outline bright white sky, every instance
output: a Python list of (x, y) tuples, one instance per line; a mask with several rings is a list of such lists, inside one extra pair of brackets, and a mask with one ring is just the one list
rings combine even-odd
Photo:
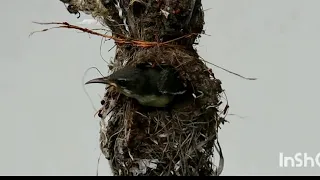
[[(319, 75), (320, 19), (320, 1), (314, 0), (203, 0), (204, 9), (212, 8), (206, 12), (206, 33), (212, 36), (202, 36), (198, 49), (201, 56), (211, 62), (246, 76), (257, 77), (258, 81), (247, 81), (213, 67), (216, 77), (220, 78), (227, 93), (230, 105), (230, 112), (245, 117), (229, 116), (230, 124), (226, 124), (221, 131), (220, 138), (225, 157), (225, 168), (222, 175), (320, 175), (320, 167), (289, 167), (283, 168), (279, 167), (279, 153), (283, 152), (285, 156), (292, 156), (299, 152), (314, 156), (320, 152), (318, 103), (320, 87), (317, 82)], [(79, 19), (69, 14), (58, 0), (48, 1), (39, 0), (27, 1), (12, 0), (2, 4), (0, 8), (0, 16), (3, 17), (0, 36), (0, 83), (0, 140), (1, 144), (0, 163), (0, 175), (95, 175), (99, 150), (98, 146), (99, 132), (98, 118), (93, 117), (94, 111), (82, 88), (81, 82), (85, 70), (93, 65), (97, 67), (106, 75), (107, 68), (99, 53), (100, 38), (68, 30), (55, 30), (28, 37), (29, 33), (44, 27), (30, 23), (34, 21), (67, 21), (71, 23), (79, 22), (88, 17), (83, 16)], [(88, 91), (96, 106), (98, 106), (103, 90), (103, 86), (87, 86)], [(103, 57), (108, 60), (114, 56), (114, 51), (107, 52), (114, 45), (110, 41), (103, 46)], [(109, 175), (106, 161), (100, 161), (100, 175)], [(86, 80), (98, 76), (97, 72), (91, 71), (85, 78)]]

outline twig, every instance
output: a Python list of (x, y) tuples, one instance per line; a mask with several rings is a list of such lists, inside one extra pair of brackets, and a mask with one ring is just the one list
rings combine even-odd
[(194, 8), (196, 1), (197, 0), (191, 0), (191, 10), (189, 14), (188, 19), (186, 21), (185, 26), (187, 27), (189, 24), (193, 14)]
[(248, 80), (257, 80), (257, 78), (251, 78), (245, 77), (239, 74), (228, 70), (222, 67), (210, 62), (205, 60), (201, 57), (200, 57), (202, 61), (206, 62), (207, 63), (223, 70), (227, 72), (242, 78)]
[(102, 59), (102, 60), (108, 64), (109, 64), (104, 58), (102, 54), (102, 44), (104, 39), (102, 36), (100, 43), (100, 49), (99, 53), (100, 51), (100, 56)]
[(99, 166), (102, 153), (100, 152), (97, 162), (97, 165), (96, 176), (99, 176)]
[(232, 113), (227, 115), (230, 116), (236, 116), (242, 119), (244, 119), (248, 117), (246, 116), (242, 116)]
[(104, 77), (101, 72), (100, 72), (98, 68), (94, 67), (91, 67), (89, 68), (85, 71), (83, 76), (82, 79), (82, 84), (83, 90), (90, 101), (91, 104), (94, 110), (97, 111), (96, 107), (95, 107), (93, 102), (89, 94), (84, 85), (85, 84), (84, 79), (84, 78), (88, 72), (88, 71), (92, 69), (96, 69), (102, 77)]
[(70, 24), (66, 22), (51, 22), (47, 23), (33, 22), (34, 23), (42, 25), (61, 25), (59, 26), (32, 32), (29, 36), (33, 35), (34, 33), (47, 31), (52, 29), (61, 28), (72, 29), (76, 29), (81, 31), (84, 32), (98, 36), (106, 38), (113, 39), (116, 43), (121, 44), (130, 44), (134, 46), (142, 47), (146, 48), (149, 47), (162, 46), (167, 45), (165, 46), (170, 46), (169, 42), (170, 43), (179, 40), (183, 38), (188, 38), (192, 36), (197, 35), (197, 33), (193, 33), (182, 36), (165, 42), (160, 43), (156, 42), (151, 42), (136, 40), (131, 40), (123, 39), (108, 35), (99, 33), (94, 31), (87, 28), (83, 28), (75, 25)]

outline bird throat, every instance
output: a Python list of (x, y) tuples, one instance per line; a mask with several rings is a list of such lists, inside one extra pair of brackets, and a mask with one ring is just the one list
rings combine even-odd
[(140, 104), (144, 106), (159, 107), (164, 107), (172, 101), (173, 97), (174, 96), (166, 95), (155, 95), (151, 94), (145, 95), (141, 95), (135, 94), (130, 91), (126, 89), (124, 89), (118, 88), (122, 94), (123, 94), (128, 97), (136, 99)]
[(110, 82), (112, 83), (109, 83), (109, 85), (114, 87), (115, 88), (119, 87), (114, 83)]

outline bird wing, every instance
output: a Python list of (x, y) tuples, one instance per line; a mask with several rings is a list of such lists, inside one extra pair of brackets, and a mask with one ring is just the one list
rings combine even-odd
[(163, 69), (160, 73), (160, 77), (157, 85), (158, 85), (159, 92), (166, 94), (176, 95), (178, 94), (182, 94), (186, 91), (181, 81), (178, 77), (177, 73), (174, 69), (170, 68), (165, 68), (167, 69)]

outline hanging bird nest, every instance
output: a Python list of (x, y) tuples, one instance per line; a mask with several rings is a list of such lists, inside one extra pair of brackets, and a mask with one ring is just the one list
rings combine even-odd
[(223, 121), (219, 115), (220, 95), (222, 91), (220, 80), (214, 78), (208, 69), (193, 51), (183, 49), (154, 47), (155, 48), (140, 49), (135, 52), (133, 59), (126, 64), (132, 66), (141, 63), (164, 64), (174, 66), (179, 73), (181, 78), (187, 85), (187, 92), (174, 100), (173, 105), (168, 108), (151, 108), (143, 107), (134, 100), (119, 94), (112, 89), (108, 89), (102, 102), (103, 106), (99, 113), (103, 120), (111, 110), (107, 121), (102, 121), (101, 126), (101, 148), (104, 154), (106, 154), (111, 163), (113, 169), (113, 173), (117, 175), (155, 175), (159, 176), (178, 175), (192, 175), (196, 176), (213, 175), (216, 173), (212, 160), (213, 156), (213, 149), (216, 141), (218, 127)]
[[(141, 105), (135, 100), (120, 94), (112, 88), (107, 88), (104, 97), (101, 101), (102, 106), (98, 113), (101, 118), (100, 145), (101, 150), (110, 163), (111, 168), (114, 175), (129, 176), (170, 176), (174, 175), (181, 176), (203, 176), (218, 175), (222, 172), (223, 158), (217, 138), (219, 126), (225, 122), (224, 117), (226, 109), (221, 109), (221, 95), (223, 91), (221, 87), (221, 81), (215, 78), (214, 75), (199, 56), (194, 48), (195, 40), (199, 38), (203, 28), (204, 18), (201, 0), (59, 0), (68, 5), (68, 11), (73, 14), (79, 14), (79, 11), (87, 13), (98, 19), (112, 31), (112, 35), (106, 35), (66, 23), (48, 23), (52, 24), (58, 24), (60, 28), (72, 28), (114, 40), (116, 44), (116, 56), (109, 68), (113, 72), (126, 66), (135, 66), (142, 63), (152, 66), (170, 65), (176, 69), (187, 90), (183, 95), (177, 96), (169, 107), (161, 108), (146, 107)], [(220, 156), (220, 167), (213, 163), (215, 148)]]

